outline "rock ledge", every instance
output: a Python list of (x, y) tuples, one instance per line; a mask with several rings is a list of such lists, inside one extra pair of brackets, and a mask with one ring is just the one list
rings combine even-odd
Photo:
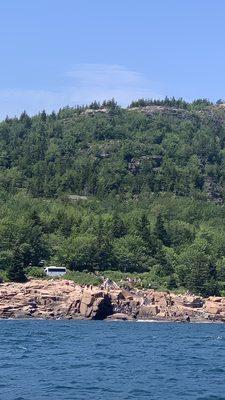
[(225, 322), (225, 298), (221, 297), (215, 297), (203, 298), (189, 294), (179, 295), (168, 292), (160, 292), (153, 290), (125, 290), (121, 288), (82, 286), (78, 285), (71, 281), (65, 280), (29, 280), (26, 284), (12, 283), (6, 283), (0, 284), (0, 318), (31, 318), (54, 319), (96, 319), (135, 320), (178, 321), (180, 322), (187, 321), (199, 322), (204, 321)]

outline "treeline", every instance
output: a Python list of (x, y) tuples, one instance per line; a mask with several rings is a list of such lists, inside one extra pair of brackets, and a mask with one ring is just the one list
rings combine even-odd
[(130, 273), (144, 273), (146, 287), (176, 289), (186, 288), (193, 292), (205, 295), (224, 293), (225, 287), (225, 212), (223, 207), (212, 203), (176, 197), (171, 195), (150, 196), (142, 195), (138, 202), (133, 199), (123, 203), (118, 199), (108, 199), (99, 203), (96, 199), (72, 203), (64, 198), (56, 200), (35, 199), (21, 192), (12, 197), (2, 193), (0, 208), (1, 223), (0, 228), (0, 268), (3, 277), (7, 276), (14, 280), (23, 280), (26, 269), (29, 265), (37, 266), (41, 260), (45, 259), (47, 264), (63, 265), (72, 270), (93, 272), (114, 270)]
[(144, 191), (156, 193), (163, 192), (171, 192), (181, 196), (192, 196), (196, 198), (211, 199), (220, 202), (224, 201), (225, 165), (225, 111), (223, 107), (211, 106), (203, 107), (201, 112), (185, 110), (185, 114), (170, 112), (154, 112), (149, 115), (138, 110), (122, 109), (112, 100), (105, 103), (103, 110), (96, 110), (88, 108), (65, 108), (48, 116), (44, 111), (31, 119), (25, 112), (18, 118), (8, 118), (0, 124), (0, 185), (6, 190), (14, 194), (21, 187), (36, 197), (56, 197), (65, 193), (102, 197), (109, 195), (138, 196)]
[[(188, 289), (196, 293), (209, 294), (225, 293), (225, 217), (223, 204), (225, 195), (225, 111), (223, 107), (211, 104), (208, 100), (198, 100), (186, 106), (182, 99), (166, 99), (162, 101), (133, 102), (131, 109), (123, 109), (113, 100), (85, 107), (65, 108), (47, 115), (44, 111), (32, 118), (24, 112), (19, 118), (8, 118), (0, 124), (0, 268), (2, 277), (17, 280), (25, 280), (28, 265), (37, 266), (43, 258), (49, 264), (64, 265), (71, 270), (86, 271), (118, 271), (144, 274), (146, 286), (173, 289)], [(165, 105), (165, 111), (152, 110), (144, 109), (148, 105), (156, 106)], [(86, 196), (87, 200), (72, 201), (72, 195)]]
[[(180, 98), (176, 99), (175, 97), (169, 98), (170, 97), (165, 97), (165, 99), (142, 99), (144, 98), (134, 101), (132, 101), (129, 107), (130, 108), (138, 107), (155, 106), (153, 105), (160, 106), (178, 108), (184, 109), (187, 110), (200, 110), (213, 105), (213, 103), (207, 99), (197, 99), (190, 103), (189, 103), (182, 98)], [(218, 100), (216, 104), (219, 105), (219, 104), (223, 104), (223, 100)]]

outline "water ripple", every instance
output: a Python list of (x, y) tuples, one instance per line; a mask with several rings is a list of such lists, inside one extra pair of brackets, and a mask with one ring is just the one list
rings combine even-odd
[(89, 399), (94, 400), (165, 400), (225, 400), (225, 366), (224, 325), (220, 324), (186, 324), (146, 323), (142, 324), (136, 323), (89, 321), (11, 321), (0, 321), (1, 326), (0, 333), (0, 400), (85, 400)]

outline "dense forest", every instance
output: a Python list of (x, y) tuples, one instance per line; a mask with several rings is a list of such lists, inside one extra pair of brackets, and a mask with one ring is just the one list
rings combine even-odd
[[(28, 269), (37, 266), (43, 258), (47, 264), (63, 265), (72, 271), (106, 272), (117, 271), (126, 274), (136, 274), (144, 286), (165, 289), (188, 290), (205, 295), (225, 293), (225, 108), (221, 99), (215, 105), (204, 98), (188, 103), (181, 99), (166, 98), (162, 100), (140, 100), (132, 102), (128, 109), (121, 108), (114, 100), (106, 101), (101, 104), (95, 102), (85, 107), (67, 107), (47, 115), (45, 111), (31, 118), (24, 111), (19, 118), (7, 118), (0, 123), (0, 274), (3, 279), (25, 280)], [(40, 274), (40, 268), (36, 268), (36, 275)]]

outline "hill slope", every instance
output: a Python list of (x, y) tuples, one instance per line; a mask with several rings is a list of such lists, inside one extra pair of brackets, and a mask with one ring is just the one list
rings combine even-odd
[(13, 190), (13, 187), (23, 187), (36, 196), (56, 196), (66, 192), (78, 194), (105, 196), (110, 192), (125, 194), (138, 194), (145, 190), (152, 192), (172, 192), (178, 195), (195, 196), (224, 201), (225, 160), (225, 107), (212, 105), (196, 106), (188, 109), (154, 105), (124, 109), (110, 103), (109, 107), (102, 107), (98, 109), (75, 109), (65, 108), (58, 113), (47, 116), (44, 112), (32, 118), (23, 113), (19, 119), (8, 119), (0, 124), (1, 183)]
[(170, 288), (187, 288), (197, 293), (207, 294), (222, 293), (225, 287), (225, 214), (223, 205), (225, 196), (224, 186), (225, 174), (225, 108), (221, 105), (214, 105), (202, 99), (190, 104), (173, 99), (162, 101), (136, 101), (127, 109), (122, 109), (113, 101), (105, 102), (101, 105), (94, 103), (90, 107), (66, 108), (50, 115), (43, 112), (31, 118), (24, 112), (19, 118), (7, 119), (0, 124), (0, 177), (1, 187), (0, 210), (0, 268), (4, 276), (8, 275), (16, 280), (23, 279), (22, 268), (37, 264), (43, 258), (50, 262), (59, 263), (76, 270), (102, 271), (110, 276), (109, 270), (119, 271), (123, 279), (123, 273), (135, 273), (143, 286)]

